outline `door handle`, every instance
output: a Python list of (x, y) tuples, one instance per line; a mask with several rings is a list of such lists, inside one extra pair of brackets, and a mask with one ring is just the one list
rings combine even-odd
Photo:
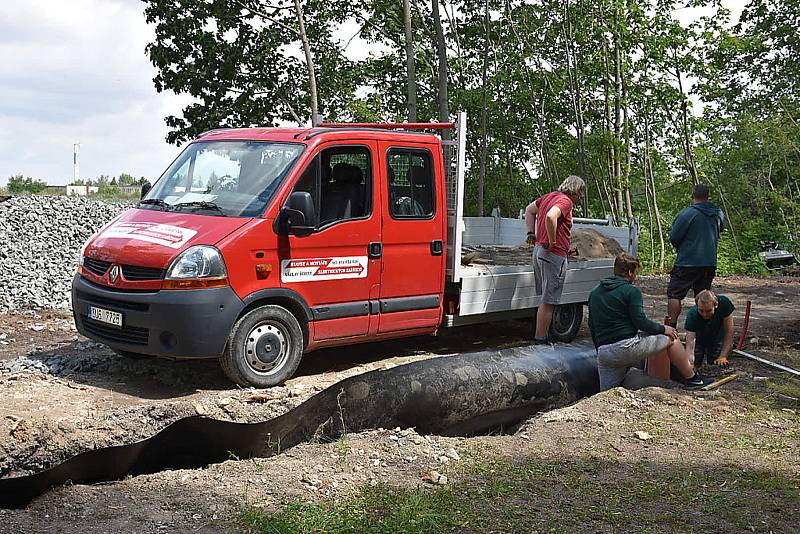
[(435, 256), (439, 256), (443, 254), (443, 240), (433, 240), (430, 244), (430, 248), (431, 254)]
[(382, 257), (382, 242), (373, 242), (368, 244), (368, 257), (373, 259)]

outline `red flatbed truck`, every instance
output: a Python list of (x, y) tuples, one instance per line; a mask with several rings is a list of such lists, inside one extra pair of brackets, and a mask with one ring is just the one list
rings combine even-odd
[[(460, 265), (462, 240), (486, 240), (469, 232), (482, 226), (481, 219), (463, 219), (465, 115), (456, 124), (424, 124), (425, 129), (453, 128), (455, 141), (443, 141), (436, 134), (393, 130), (391, 125), (333, 125), (307, 129), (291, 128), (224, 129), (207, 132), (188, 145), (137, 205), (108, 223), (85, 243), (72, 290), (73, 315), (80, 334), (104, 343), (123, 355), (175, 358), (219, 358), (228, 377), (237, 384), (268, 388), (292, 377), (304, 353), (325, 347), (434, 333), (441, 327), (529, 315), (538, 302), (532, 291), (532, 267), (470, 269)], [(609, 262), (572, 266), (562, 310), (568, 317), (562, 337), (571, 339), (580, 325), (582, 305), (597, 280), (610, 271)], [(495, 226), (511, 222), (506, 234), (495, 232), (494, 243), (524, 239), (524, 227), (516, 219), (501, 219)], [(630, 229), (618, 228), (616, 238), (635, 248)], [(583, 221), (611, 228), (606, 221)]]

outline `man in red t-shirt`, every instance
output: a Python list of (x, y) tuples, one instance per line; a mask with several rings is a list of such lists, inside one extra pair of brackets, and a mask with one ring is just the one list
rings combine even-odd
[(526, 208), (525, 217), (528, 230), (527, 242), (535, 245), (533, 255), (534, 271), (537, 294), (543, 298), (537, 311), (534, 344), (547, 344), (554, 307), (560, 300), (566, 272), (566, 262), (571, 244), (572, 212), (573, 205), (581, 199), (586, 189), (584, 181), (576, 176), (570, 176), (559, 186), (558, 191), (547, 194), (534, 201)]

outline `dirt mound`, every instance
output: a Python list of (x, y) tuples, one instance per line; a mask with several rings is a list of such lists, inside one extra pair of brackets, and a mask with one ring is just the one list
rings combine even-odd
[[(466, 245), (462, 247), (462, 265), (531, 265), (533, 248), (529, 245), (524, 244), (517, 246), (476, 245)], [(599, 232), (591, 229), (574, 229), (572, 233), (571, 259), (585, 260), (590, 259), (613, 258), (624, 251), (618, 242), (614, 239), (603, 235)]]
[(572, 241), (571, 252), (575, 250), (575, 257), (582, 259), (614, 258), (625, 251), (615, 239), (603, 235), (598, 231), (591, 229), (577, 229), (572, 231)]

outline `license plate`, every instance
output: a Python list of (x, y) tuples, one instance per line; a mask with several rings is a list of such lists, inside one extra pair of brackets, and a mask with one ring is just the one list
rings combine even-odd
[(122, 313), (112, 311), (91, 306), (88, 309), (88, 317), (94, 320), (122, 328), (122, 321), (123, 317)]

